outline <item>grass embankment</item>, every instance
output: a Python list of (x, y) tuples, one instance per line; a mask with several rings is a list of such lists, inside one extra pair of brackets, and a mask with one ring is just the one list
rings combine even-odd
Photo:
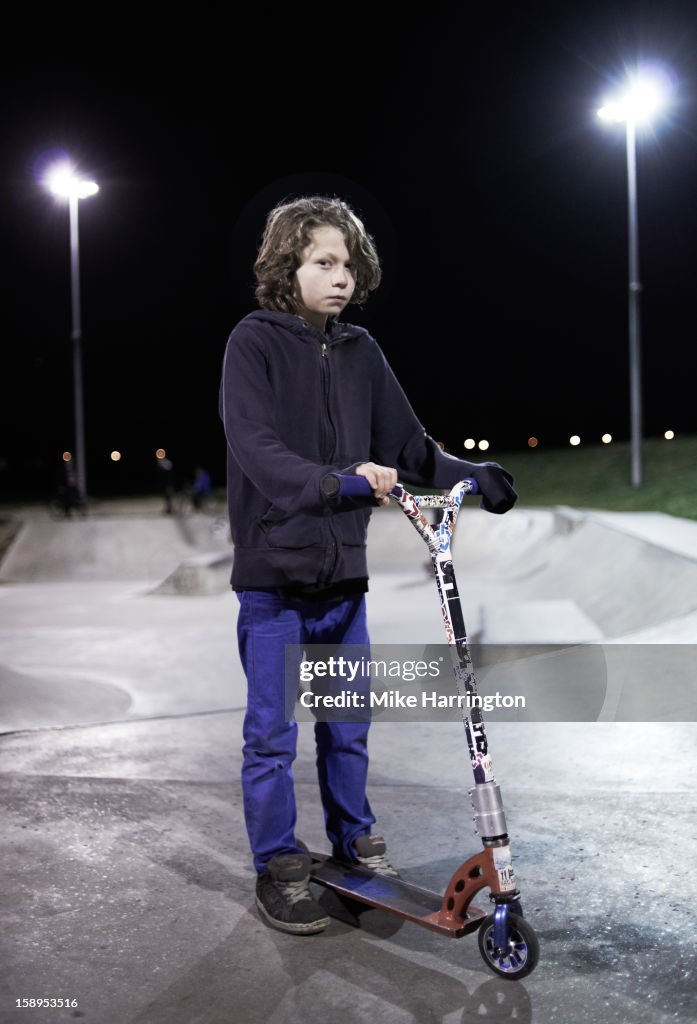
[[(642, 445), (644, 482), (640, 488), (631, 487), (631, 446), (627, 443), (547, 449), (540, 447), (522, 452), (490, 452), (489, 457), (514, 473), (520, 506), (570, 505), (574, 507), (621, 511), (656, 511), (697, 520), (697, 436), (684, 436), (669, 441), (655, 439), (645, 440)], [(471, 452), (472, 461), (479, 461)]]

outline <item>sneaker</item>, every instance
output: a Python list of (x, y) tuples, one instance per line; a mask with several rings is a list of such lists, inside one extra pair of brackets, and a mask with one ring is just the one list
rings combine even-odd
[(373, 870), (377, 873), (399, 878), (399, 873), (388, 860), (386, 854), (386, 843), (381, 836), (365, 834), (358, 837), (354, 842), (354, 848), (357, 862)]
[(256, 904), (261, 914), (273, 928), (296, 934), (309, 934), (323, 931), (331, 921), (312, 896), (308, 888), (310, 860), (306, 855), (291, 854), (275, 857), (270, 861), (265, 872), (259, 876), (256, 888)]

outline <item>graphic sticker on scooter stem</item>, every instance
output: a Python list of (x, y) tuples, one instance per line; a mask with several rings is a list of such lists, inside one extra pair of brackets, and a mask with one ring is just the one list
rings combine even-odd
[(451, 533), (446, 524), (440, 524), (435, 531), (440, 552), (446, 552), (450, 549)]
[(504, 846), (493, 849), (493, 856), (494, 866), (498, 873), (501, 890), (503, 892), (512, 892), (516, 889), (514, 870), (512, 864), (512, 856), (510, 846)]
[(450, 613), (448, 602), (459, 598), (452, 570), (452, 561), (441, 561), (434, 558), (434, 566), (440, 603), (440, 607), (446, 633), (446, 637), (449, 644), (454, 644), (458, 638), (455, 624)]
[(493, 765), (492, 758), (487, 754), (477, 753), (471, 760), (475, 782), (479, 784), (494, 780)]

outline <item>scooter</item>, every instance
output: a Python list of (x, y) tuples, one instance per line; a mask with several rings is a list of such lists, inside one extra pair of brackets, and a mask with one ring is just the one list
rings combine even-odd
[[(451, 539), (464, 495), (478, 493), (477, 481), (467, 478), (454, 486), (448, 496), (412, 495), (399, 483), (390, 493), (430, 549), (447, 640), (453, 665), (475, 784), (469, 792), (474, 812), (475, 833), (480, 834), (483, 850), (469, 858), (455, 871), (443, 895), (359, 865), (345, 863), (328, 856), (312, 852), (311, 881), (335, 892), (341, 898), (374, 907), (453, 939), (477, 931), (480, 952), (487, 966), (500, 977), (518, 981), (533, 971), (539, 959), (539, 945), (536, 933), (524, 917), (512, 865), (509, 839), (499, 785), (495, 779), (481, 712), (476, 699), (477, 690), (451, 554)], [(364, 477), (332, 474), (324, 480), (326, 493), (366, 498), (373, 493)], [(475, 895), (488, 886), (494, 913), (488, 914), (471, 903)], [(440, 522), (432, 526), (421, 512), (423, 508), (443, 509)]]

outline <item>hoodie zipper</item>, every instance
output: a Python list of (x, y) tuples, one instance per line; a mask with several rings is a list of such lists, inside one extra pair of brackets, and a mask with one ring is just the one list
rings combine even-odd
[[(327, 435), (328, 447), (326, 458), (329, 463), (333, 462), (336, 451), (337, 438), (336, 429), (332, 421), (329, 404), (330, 380), (330, 373), (328, 357), (328, 345), (324, 339), (321, 344), (321, 368), (324, 393), (326, 418), (329, 430)], [(329, 582), (333, 577), (338, 557), (338, 540), (330, 517), (326, 517), (327, 526), (331, 537), (330, 550), (330, 559), (325, 572), (322, 572), (323, 582)]]
[(321, 367), (322, 381), (324, 393), (324, 400), (326, 419), (328, 425), (327, 436), (327, 448), (324, 454), (327, 462), (332, 462), (335, 455), (337, 439), (336, 429), (331, 417), (329, 402), (330, 386), (330, 375), (328, 351), (328, 346), (325, 340), (321, 342), (321, 354), (322, 358)]

